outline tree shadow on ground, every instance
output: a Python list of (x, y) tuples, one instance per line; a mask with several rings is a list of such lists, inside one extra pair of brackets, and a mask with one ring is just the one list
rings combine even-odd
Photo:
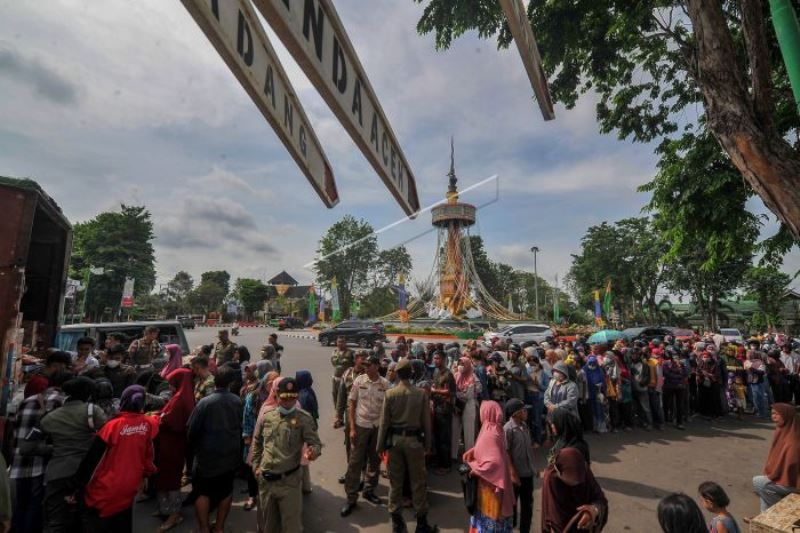
[(670, 493), (662, 489), (634, 481), (596, 476), (596, 479), (602, 488), (606, 493), (611, 492), (624, 494), (629, 496), (659, 500)]

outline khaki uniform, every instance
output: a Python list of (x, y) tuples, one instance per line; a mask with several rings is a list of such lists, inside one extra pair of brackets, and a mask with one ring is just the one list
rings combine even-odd
[(354, 380), (364, 374), (365, 370), (363, 368), (357, 373), (354, 366), (346, 369), (339, 382), (339, 390), (336, 396), (336, 402), (334, 405), (336, 413), (336, 419), (344, 421), (344, 441), (346, 452), (346, 456), (349, 461), (351, 450), (351, 445), (349, 431), (349, 422), (347, 414), (347, 406), (349, 395), (353, 385)]
[(234, 353), (238, 346), (234, 343), (229, 341), (228, 343), (224, 344), (218, 341), (215, 345), (214, 348), (213, 356), (216, 360), (218, 366), (220, 366), (226, 362), (233, 360)]
[(268, 533), (295, 532), (302, 532), (302, 473), (300, 465), (302, 451), (304, 443), (318, 455), (321, 451), (321, 444), (312, 415), (298, 407), (292, 414), (284, 416), (276, 409), (271, 409), (266, 412), (254, 431), (252, 464), (254, 469), (261, 470), (256, 476), (259, 486), (258, 521), (259, 531)]
[(390, 513), (401, 513), (404, 476), (407, 470), (410, 479), (413, 505), (417, 515), (426, 514), (428, 509), (427, 494), (427, 475), (425, 461), (425, 451), (431, 447), (431, 420), (428, 394), (423, 390), (410, 385), (407, 381), (402, 381), (386, 392), (381, 417), (377, 444), (379, 452), (389, 450), (388, 470), (390, 482), (389, 509)]
[[(358, 491), (362, 472), (366, 466), (366, 472), (364, 493), (371, 493), (378, 486), (380, 458), (377, 449), (377, 442), (378, 426), (385, 394), (390, 385), (387, 379), (380, 377), (373, 383), (365, 373), (355, 378), (349, 394), (348, 405), (355, 404), (355, 422), (356, 436), (355, 441), (351, 441), (351, 450), (348, 461), (348, 467), (345, 483), (345, 489), (348, 501), (354, 503), (358, 498)], [(349, 432), (350, 424), (345, 425)]]
[(333, 351), (331, 358), (331, 363), (334, 368), (334, 374), (332, 380), (332, 389), (333, 405), (337, 407), (337, 401), (341, 383), (341, 379), (346, 369), (352, 367), (354, 364), (355, 357), (353, 351), (347, 348), (342, 352), (338, 348)]
[(152, 365), (152, 361), (159, 356), (162, 350), (160, 343), (156, 340), (148, 342), (143, 339), (138, 339), (133, 341), (129, 347), (126, 363), (132, 365), (137, 371), (145, 367)]

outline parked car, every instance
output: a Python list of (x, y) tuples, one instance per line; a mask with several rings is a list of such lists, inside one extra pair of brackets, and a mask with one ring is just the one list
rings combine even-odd
[(524, 342), (533, 341), (539, 343), (552, 340), (555, 336), (555, 332), (547, 324), (514, 324), (506, 327), (495, 332), (489, 331), (484, 333), (484, 341), (489, 344), (493, 337), (519, 344)]
[(739, 329), (733, 328), (720, 328), (719, 333), (721, 335), (724, 337), (725, 342), (730, 342), (743, 343), (744, 339), (742, 334)]
[(318, 336), (319, 342), (323, 345), (329, 346), (334, 344), (339, 336), (344, 336), (348, 343), (354, 343), (365, 348), (371, 346), (376, 340), (385, 341), (386, 337), (384, 331), (384, 327), (383, 322), (358, 320), (346, 320), (333, 327), (323, 330)]
[(288, 316), (286, 317), (282, 317), (278, 319), (278, 323), (277, 327), (280, 330), (299, 328), (303, 328), (303, 323), (301, 319), (294, 317)]
[(195, 329), (196, 323), (194, 318), (190, 316), (177, 316), (176, 319), (181, 325), (183, 329)]
[(649, 342), (655, 339), (662, 339), (668, 335), (674, 335), (670, 328), (657, 326), (646, 326), (644, 327), (638, 327), (625, 329), (621, 332), (630, 340), (639, 340)]
[(56, 339), (56, 345), (58, 349), (73, 352), (77, 351), (77, 342), (79, 338), (87, 336), (95, 339), (97, 348), (102, 348), (107, 335), (111, 333), (122, 333), (126, 338), (126, 342), (131, 342), (135, 339), (142, 337), (144, 329), (149, 326), (155, 326), (159, 328), (159, 341), (163, 347), (168, 344), (177, 344), (181, 347), (183, 354), (188, 354), (190, 350), (182, 325), (179, 321), (173, 320), (171, 321), (150, 321), (107, 323), (90, 323), (66, 325), (62, 326)]

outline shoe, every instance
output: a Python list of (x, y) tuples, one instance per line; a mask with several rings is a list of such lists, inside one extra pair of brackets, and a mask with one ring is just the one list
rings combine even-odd
[(392, 525), (392, 533), (408, 533), (407, 526), (403, 518), (402, 514), (398, 513), (391, 513)]
[(354, 502), (348, 502), (341, 508), (340, 512), (340, 516), (343, 517), (349, 516), (352, 512), (355, 507), (356, 507), (356, 503)]
[(434, 525), (430, 525), (427, 520), (427, 514), (422, 514), (417, 516), (417, 523), (415, 533), (435, 533), (439, 530), (438, 526)]
[(346, 475), (343, 475), (338, 478), (338, 483), (340, 484), (344, 484), (346, 480)]
[(307, 489), (309, 490), (302, 490), (302, 494), (306, 496), (312, 494), (313, 490), (311, 489)]
[(381, 505), (383, 504), (383, 500), (372, 492), (373, 491), (366, 491), (362, 495), (365, 500), (375, 505)]

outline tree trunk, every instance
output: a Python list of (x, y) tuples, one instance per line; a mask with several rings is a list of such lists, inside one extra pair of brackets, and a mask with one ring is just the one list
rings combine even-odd
[(739, 65), (732, 38), (719, 0), (686, 0), (697, 46), (695, 77), (704, 97), (708, 125), (743, 176), (768, 207), (790, 230), (796, 237), (800, 237), (800, 156), (774, 129), (768, 120), (759, 120), (755, 110), (759, 105), (751, 100), (744, 76), (745, 68)]

